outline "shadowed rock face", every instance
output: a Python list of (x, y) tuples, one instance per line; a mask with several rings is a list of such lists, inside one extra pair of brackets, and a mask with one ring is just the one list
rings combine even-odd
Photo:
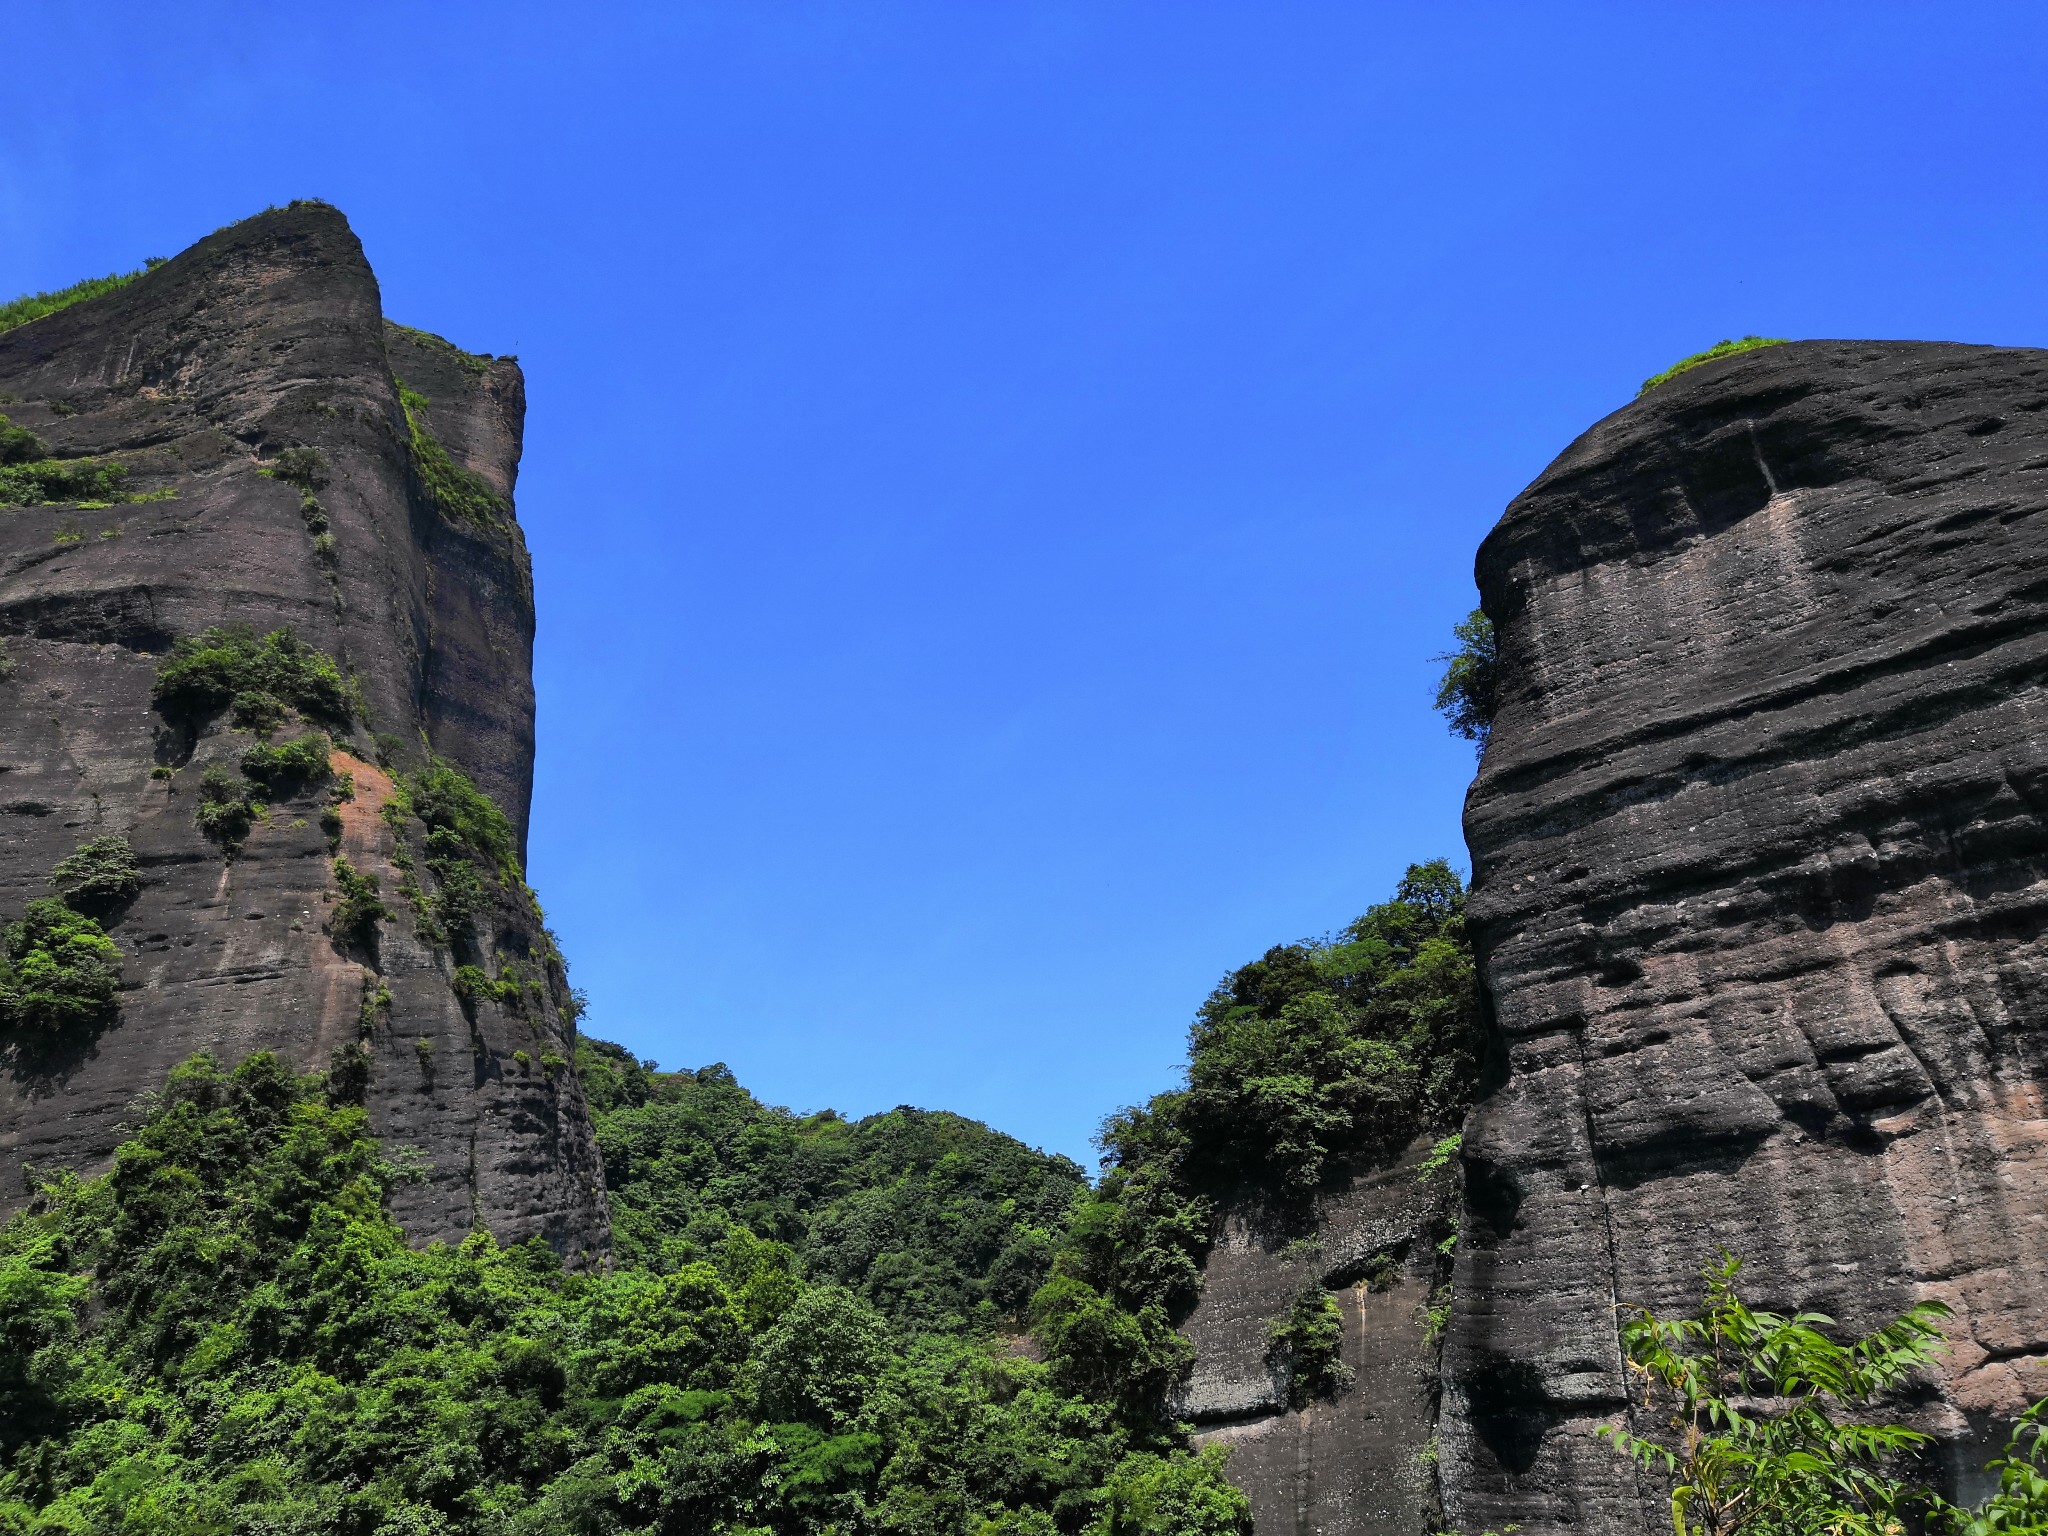
[(2048, 353), (1939, 344), (1798, 343), (1700, 367), (1593, 427), (1513, 503), (1478, 555), (1478, 581), (1501, 640), (1500, 713), (1465, 815), (1476, 880), (1469, 915), (1498, 1029), (1499, 1085), (1474, 1113), (1465, 1140), (1468, 1214), (1443, 1369), (1442, 1462), (1447, 1521), (1459, 1529), (1632, 1533), (1660, 1527), (1662, 1500), (1590, 1433), (1624, 1404), (1611, 1309), (1617, 1300), (1690, 1310), (1702, 1266), (1724, 1248), (1744, 1257), (1754, 1300), (1780, 1309), (1815, 1308), (1863, 1330), (1924, 1296), (1954, 1307), (1950, 1353), (1919, 1422), (1958, 1442), (2048, 1391), (2048, 1132), (2041, 1091), (2048, 993)]
[[(1420, 1173), (1433, 1143), (1425, 1135), (1389, 1166), (1361, 1172), (1344, 1191), (1320, 1200), (1310, 1239), (1292, 1242), (1252, 1208), (1229, 1211), (1204, 1265), (1202, 1295), (1182, 1331), (1197, 1350), (1193, 1369), (1173, 1405), (1175, 1416), (1196, 1426), (1196, 1442), (1230, 1447), (1229, 1475), (1251, 1500), (1257, 1536), (1338, 1536), (1342, 1533), (1421, 1533), (1437, 1527), (1431, 1439), (1436, 1408), (1435, 1352), (1426, 1330), (1440, 1259), (1434, 1245), (1443, 1198), (1440, 1183)], [(1286, 1364), (1271, 1359), (1269, 1328), (1307, 1287), (1326, 1291), (1337, 1302), (1343, 1325), (1341, 1357), (1354, 1379), (1332, 1398), (1292, 1402)]]
[[(172, 490), (173, 499), (111, 506), (0, 508), (0, 626), (14, 670), (0, 685), (0, 917), (46, 892), (50, 866), (89, 837), (127, 835), (143, 864), (143, 889), (107, 926), (126, 958), (119, 1016), (105, 1031), (32, 1051), (19, 1039), (0, 1047), (0, 1199), (19, 1202), (22, 1166), (102, 1166), (130, 1101), (200, 1048), (231, 1062), (264, 1048), (316, 1069), (367, 1027), (373, 1128), (431, 1161), (426, 1183), (400, 1187), (393, 1208), (416, 1238), (458, 1238), (480, 1221), (509, 1241), (541, 1234), (573, 1260), (609, 1245), (599, 1161), (574, 1073), (539, 1063), (568, 1052), (567, 985), (524, 888), (496, 891), (471, 956), (423, 940), (398, 891), (394, 831), (377, 813), (390, 787), (372, 735), (393, 771), (417, 769), (430, 749), (464, 768), (509, 817), (523, 851), (533, 751), (532, 598), (527, 551), (509, 512), (476, 522), (445, 516), (415, 474), (394, 373), (430, 400), (425, 419), (454, 460), (509, 499), (517, 469), (525, 400), (516, 362), (476, 358), (384, 322), (376, 281), (342, 215), (304, 203), (229, 227), (122, 289), (0, 336), (0, 409), (65, 455), (116, 454), (131, 467), (130, 490)], [(354, 772), (358, 796), (344, 808), (340, 850), (379, 879), (394, 911), (373, 954), (345, 953), (322, 930), (335, 893), (318, 789), (279, 802), (230, 862), (195, 824), (196, 781), (208, 762), (232, 763), (253, 739), (217, 718), (190, 732), (151, 709), (155, 658), (178, 636), (238, 622), (264, 632), (286, 625), (355, 677), (367, 716), (340, 740), (334, 766)], [(328, 465), (319, 497), (333, 538), (331, 558), (316, 546), (296, 489), (258, 470), (285, 448), (316, 448)], [(470, 1018), (449, 987), (454, 964), (466, 958), (491, 970), (521, 960), (536, 981), (517, 1009), (479, 1000)]]

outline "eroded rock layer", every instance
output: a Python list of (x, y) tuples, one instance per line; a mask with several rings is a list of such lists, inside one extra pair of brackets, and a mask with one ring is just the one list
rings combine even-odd
[[(0, 1200), (20, 1201), (24, 1167), (100, 1167), (131, 1102), (189, 1053), (207, 1048), (229, 1063), (261, 1048), (324, 1069), (337, 1047), (368, 1049), (370, 1118), (387, 1145), (417, 1147), (431, 1170), (393, 1200), (415, 1237), (458, 1238), (480, 1222), (512, 1241), (540, 1233), (572, 1260), (603, 1253), (608, 1242), (599, 1162), (568, 1051), (567, 983), (518, 872), (488, 884), (471, 943), (438, 941), (400, 892), (404, 819), (379, 815), (397, 774), (419, 771), (433, 753), (460, 767), (506, 813), (523, 854), (533, 746), (529, 560), (510, 507), (525, 407), (519, 368), (385, 323), (375, 279), (346, 220), (325, 205), (296, 204), (224, 229), (125, 287), (0, 336), (0, 409), (61, 457), (110, 456), (129, 470), (125, 490), (163, 499), (0, 507), (0, 630), (11, 669), (0, 691), (0, 918), (47, 894), (52, 865), (87, 840), (119, 833), (137, 850), (143, 885), (107, 928), (124, 955), (118, 1015), (100, 1029), (56, 1040), (7, 1039), (0, 1079)], [(329, 933), (337, 891), (319, 785), (280, 798), (231, 859), (195, 820), (197, 784), (209, 763), (231, 766), (255, 738), (220, 719), (176, 723), (151, 704), (156, 665), (174, 639), (224, 625), (283, 628), (335, 659), (360, 696), (333, 760), (357, 785), (332, 834), (357, 869), (377, 876), (393, 914), (368, 946)], [(463, 515), (436, 493), (419, 444), (437, 440), (481, 511)], [(277, 469), (287, 449), (318, 456), (318, 516)], [(524, 978), (501, 996), (458, 998), (450, 980), (464, 959), (490, 978)], [(411, 389), (419, 422), (409, 422), (396, 379)]]
[(1591, 1431), (1625, 1402), (1611, 1311), (1617, 1301), (1690, 1310), (1701, 1267), (1723, 1248), (1741, 1256), (1757, 1303), (1824, 1311), (1861, 1330), (1928, 1296), (1956, 1309), (1936, 1395), (1912, 1410), (1968, 1459), (1972, 1444), (2048, 1387), (2048, 1130), (2041, 1094), (2048, 989), (2048, 353), (1961, 345), (1814, 343), (1779, 346), (1697, 368), (1596, 425), (1514, 502), (1480, 551), (1477, 578), (1501, 639), (1502, 695), (1492, 738), (1466, 808), (1475, 886), (1469, 913), (1499, 1036), (1498, 1086), (1476, 1111), (1465, 1138), (1468, 1208), (1443, 1372), (1442, 1468), (1450, 1525), (1629, 1534), (1660, 1527), (1659, 1501)]

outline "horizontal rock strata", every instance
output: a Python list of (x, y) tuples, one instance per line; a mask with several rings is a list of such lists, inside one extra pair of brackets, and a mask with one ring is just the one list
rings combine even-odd
[(2048, 1150), (2041, 1090), (2048, 984), (2048, 352), (1954, 345), (1813, 343), (1778, 346), (1693, 369), (1587, 431), (1511, 507), (1479, 552), (1478, 579), (1502, 646), (1500, 709), (1466, 813), (1476, 884), (1469, 913), (1499, 1038), (1499, 1085), (1475, 1112), (1466, 1137), (1468, 1208), (1444, 1367), (1443, 1464), (1448, 1523), (1472, 1531), (1518, 1521), (1526, 1535), (1660, 1529), (1660, 1501), (1591, 1431), (1624, 1409), (1612, 1311), (1617, 1301), (1690, 1311), (1702, 1267), (1724, 1248), (1742, 1257), (1755, 1303), (1824, 1311), (1861, 1330), (1928, 1296), (1953, 1306), (1952, 1345), (1929, 1401), (1907, 1407), (1967, 1464), (2000, 1422), (2048, 1391)]

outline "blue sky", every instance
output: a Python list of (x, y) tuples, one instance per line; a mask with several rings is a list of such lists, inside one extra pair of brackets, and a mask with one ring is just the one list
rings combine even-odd
[(378, 270), (391, 316), (525, 363), (531, 402), (520, 510), (538, 565), (540, 747), (531, 870), (593, 1007), (586, 1027), (673, 1066), (725, 1060), (762, 1096), (802, 1108), (951, 1107), (1082, 1159), (1102, 1114), (1172, 1083), (1189, 1015), (1221, 973), (1278, 941), (1332, 929), (1387, 893), (1409, 860), (1462, 853), (1457, 817), (1472, 758), (1429, 711), (1430, 659), (1471, 603), (1471, 553), (1506, 501), (1573, 437), (1671, 360), (1729, 335), (1928, 337), (2043, 345), (2048, 60), (2037, 6), (1420, 4), (731, 2), (713, 5), (15, 5), (9, 30), (42, 60), (0, 85), (0, 297), (134, 265), (270, 203), (317, 195), (346, 210)]

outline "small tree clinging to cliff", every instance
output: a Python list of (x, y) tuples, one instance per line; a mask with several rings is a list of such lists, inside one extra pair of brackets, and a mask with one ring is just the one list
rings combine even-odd
[(1452, 629), (1458, 648), (1432, 659), (1446, 664), (1438, 683), (1434, 705), (1455, 733), (1475, 742), (1482, 752), (1487, 743), (1496, 706), (1497, 668), (1496, 634), (1491, 621), (1482, 609), (1475, 609)]

